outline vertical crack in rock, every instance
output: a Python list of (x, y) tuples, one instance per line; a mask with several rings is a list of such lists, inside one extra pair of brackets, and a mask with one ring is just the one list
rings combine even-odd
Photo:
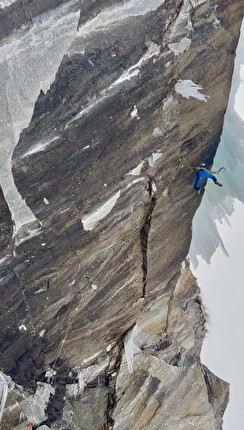
[(121, 363), (122, 359), (123, 343), (123, 337), (118, 341), (117, 346), (118, 352), (114, 363), (107, 374), (105, 379), (105, 383), (108, 388), (108, 397), (107, 408), (105, 413), (106, 419), (105, 430), (113, 430), (114, 426), (114, 420), (112, 416), (116, 405), (117, 400), (116, 393), (116, 384), (118, 373)]
[(142, 258), (143, 281), (143, 297), (145, 297), (147, 279), (148, 265), (148, 245), (149, 235), (151, 224), (151, 219), (153, 210), (156, 203), (156, 198), (154, 194), (153, 187), (153, 182), (151, 178), (149, 178), (148, 185), (148, 192), (151, 199), (147, 213), (142, 227), (140, 233), (141, 242)]

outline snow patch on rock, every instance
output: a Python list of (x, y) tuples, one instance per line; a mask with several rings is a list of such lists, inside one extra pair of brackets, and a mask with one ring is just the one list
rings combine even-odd
[(16, 2), (18, 0), (1, 0), (0, 3), (0, 8), (3, 9), (6, 7), (7, 7)]
[(135, 339), (139, 332), (139, 327), (138, 329), (137, 323), (133, 328), (133, 329), (128, 332), (125, 336), (124, 339), (125, 357), (127, 364), (129, 374), (133, 374), (133, 370), (134, 358), (135, 354), (140, 353), (141, 353), (141, 349), (135, 344)]
[(145, 161), (144, 159), (143, 161), (138, 164), (138, 166), (137, 166), (127, 173), (127, 175), (138, 176), (141, 174), (141, 171), (144, 165)]
[(206, 102), (209, 97), (208, 95), (205, 95), (198, 92), (204, 88), (200, 85), (196, 84), (193, 81), (189, 80), (182, 80), (180, 79), (175, 85), (175, 91), (180, 94), (184, 97), (188, 99), (191, 97), (195, 98), (199, 100), (204, 101)]
[(96, 209), (89, 212), (88, 212), (82, 216), (82, 223), (85, 230), (93, 230), (96, 225), (109, 214), (115, 205), (121, 193), (121, 189), (119, 191), (111, 196), (106, 202)]
[(149, 166), (152, 167), (154, 166), (157, 160), (161, 158), (163, 154), (159, 152), (155, 152), (157, 153), (152, 153), (152, 154), (148, 159)]

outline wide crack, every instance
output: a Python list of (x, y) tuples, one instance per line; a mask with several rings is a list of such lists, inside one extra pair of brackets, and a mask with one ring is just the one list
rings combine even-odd
[(156, 203), (156, 198), (153, 191), (153, 182), (151, 178), (149, 178), (148, 185), (148, 192), (151, 199), (145, 219), (145, 220), (141, 229), (140, 234), (141, 243), (142, 257), (143, 282), (143, 297), (145, 297), (146, 289), (147, 278), (148, 268), (148, 245), (149, 235), (151, 224), (151, 219), (153, 210)]

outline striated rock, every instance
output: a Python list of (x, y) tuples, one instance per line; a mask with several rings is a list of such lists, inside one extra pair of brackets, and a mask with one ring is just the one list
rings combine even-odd
[(204, 378), (207, 386), (209, 401), (211, 404), (215, 415), (216, 425), (216, 429), (222, 429), (222, 418), (224, 414), (226, 406), (227, 406), (229, 398), (228, 393), (228, 384), (224, 381), (220, 379), (207, 369), (206, 366), (202, 366), (204, 374)]
[[(175, 287), (163, 304), (162, 300), (150, 312), (143, 314), (143, 318), (139, 320), (137, 334), (132, 341), (140, 346), (141, 351), (134, 354), (134, 373), (129, 376), (125, 358), (123, 358), (116, 384), (116, 406), (113, 413), (113, 429), (155, 429), (159, 428), (166, 429), (184, 428), (193, 429), (197, 428), (206, 429), (213, 429), (217, 428), (214, 417), (215, 409), (207, 394), (206, 376), (199, 359), (200, 349), (205, 332), (204, 328), (205, 318), (199, 296), (198, 288), (189, 270), (184, 270), (181, 274)], [(212, 393), (217, 404), (220, 396)], [(223, 415), (217, 414), (220, 423)]]
[[(89, 2), (48, 0), (43, 3), (6, 0), (0, 2), (0, 52), (1, 96), (0, 123), (1, 131), (0, 202), (1, 222), (0, 271), (1, 309), (0, 342), (2, 371), (23, 387), (17, 397), (10, 401), (14, 412), (5, 407), (1, 429), (26, 427), (28, 418), (35, 425), (56, 429), (158, 429), (219, 429), (228, 394), (227, 385), (216, 378), (201, 365), (199, 356), (204, 332), (204, 314), (195, 281), (187, 268), (181, 269), (191, 241), (191, 220), (201, 200), (192, 191), (193, 172), (178, 168), (179, 157), (187, 157), (190, 163), (212, 162), (220, 137), (230, 84), (235, 50), (244, 9), (243, 1), (230, 2), (142, 0)], [(44, 401), (41, 412), (35, 409), (38, 388), (50, 386), (48, 405)], [(23, 397), (28, 400), (28, 408), (24, 407)]]

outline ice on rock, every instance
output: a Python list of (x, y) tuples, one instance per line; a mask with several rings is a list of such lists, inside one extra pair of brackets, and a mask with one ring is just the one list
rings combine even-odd
[(196, 84), (190, 80), (183, 80), (179, 79), (177, 83), (175, 85), (175, 91), (182, 95), (184, 97), (188, 99), (191, 97), (195, 98), (199, 100), (204, 101), (206, 102), (209, 97), (209, 96), (199, 93), (199, 90), (203, 90), (201, 85)]
[(132, 374), (133, 372), (134, 357), (136, 353), (141, 353), (141, 349), (137, 346), (135, 342), (136, 340), (136, 336), (138, 335), (139, 331), (137, 324), (132, 328), (134, 329), (131, 330), (125, 335), (124, 340), (125, 358), (126, 360), (129, 373)]
[[(21, 196), (15, 184), (12, 174), (12, 157), (14, 149), (18, 142), (21, 132), (28, 126), (32, 116), (35, 103), (41, 91), (47, 91), (55, 76), (62, 59), (76, 33), (79, 16), (79, 12), (71, 10), (70, 6), (78, 4), (78, 0), (72, 0), (33, 20), (32, 27), (18, 30), (13, 34), (4, 39), (4, 44), (0, 46), (0, 96), (1, 100), (0, 115), (1, 142), (0, 149), (0, 182), (3, 192), (11, 213), (16, 235), (22, 230), (23, 235), (28, 233), (27, 225), (40, 224), (31, 210)], [(13, 2), (4, 1), (4, 7)]]
[(8, 383), (5, 376), (1, 371), (0, 374), (0, 424), (1, 422), (3, 413), (7, 398), (8, 394)]
[(0, 8), (3, 9), (8, 6), (9, 6), (18, 0), (1, 0), (0, 3)]
[(96, 379), (99, 375), (104, 374), (105, 370), (108, 368), (109, 362), (109, 357), (106, 357), (105, 359), (98, 364), (91, 365), (85, 368), (80, 368), (79, 366), (75, 367), (71, 373), (72, 376), (74, 374), (75, 378), (76, 376), (77, 381), (76, 383), (68, 384), (66, 386), (67, 391), (67, 395), (72, 398), (73, 397), (74, 398), (78, 396), (82, 396), (87, 385), (88, 384)]
[(192, 4), (190, 0), (185, 0), (182, 4), (180, 11), (173, 24), (171, 30), (170, 40), (172, 40), (172, 42), (168, 44), (169, 48), (176, 54), (174, 55), (179, 55), (189, 48), (191, 44), (191, 40), (190, 36), (193, 29), (191, 20), (192, 10)]
[(231, 89), (227, 108), (225, 116), (223, 130), (220, 143), (214, 161), (213, 171), (223, 166), (227, 169), (220, 173), (218, 177), (219, 182), (223, 184), (222, 188), (217, 187), (211, 182), (208, 183), (201, 204), (196, 213), (193, 222), (192, 240), (189, 255), (192, 263), (195, 269), (198, 264), (198, 257), (201, 256), (208, 264), (217, 247), (221, 247), (225, 254), (229, 251), (225, 249), (224, 244), (218, 232), (216, 221), (221, 223), (228, 222), (234, 208), (235, 201), (238, 200), (244, 203), (244, 189), (243, 185), (244, 169), (244, 110), (243, 105), (244, 89), (243, 84), (244, 78), (243, 74), (244, 66), (244, 23), (243, 21), (239, 42), (237, 49)]
[(40, 424), (47, 419), (45, 411), (49, 401), (50, 395), (54, 395), (55, 391), (51, 385), (39, 382), (37, 384), (37, 389), (34, 396), (29, 396), (21, 401), (20, 404), (24, 412), (26, 417), (32, 422), (32, 424), (36, 426)]
[(142, 161), (142, 162), (137, 165), (139, 166), (137, 166), (133, 169), (130, 171), (129, 172), (127, 175), (137, 176), (141, 174), (141, 171), (144, 165), (145, 161)]
[(121, 193), (120, 189), (118, 192), (114, 194), (103, 204), (99, 207), (83, 215), (82, 220), (82, 222), (84, 229), (89, 231), (94, 229), (99, 222), (101, 220), (105, 218), (111, 211), (115, 205)]

